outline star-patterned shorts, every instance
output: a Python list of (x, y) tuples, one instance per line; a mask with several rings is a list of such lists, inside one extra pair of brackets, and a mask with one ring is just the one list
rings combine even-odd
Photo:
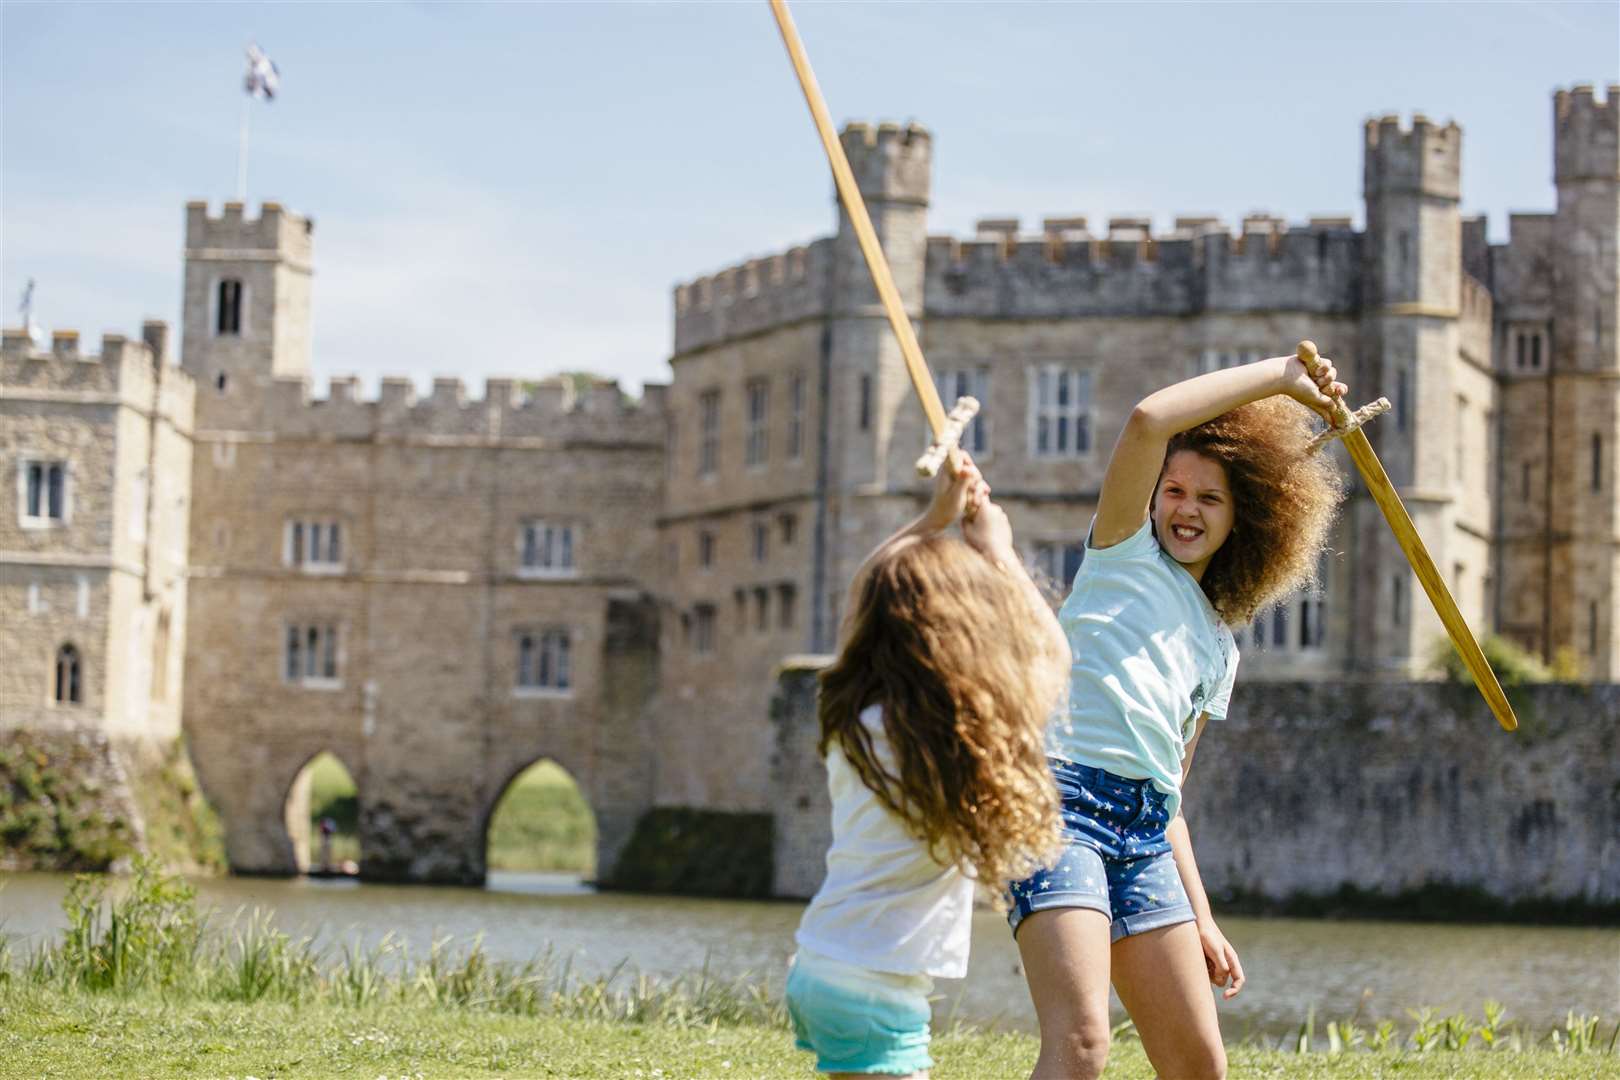
[(1195, 919), (1164, 831), (1168, 823), (1166, 796), (1148, 781), (1124, 778), (1101, 769), (1052, 758), (1048, 760), (1061, 798), (1065, 847), (1056, 864), (1012, 885), (1008, 919), (1015, 936), (1022, 919), (1039, 910), (1076, 907), (1098, 910), (1111, 919), (1111, 940)]

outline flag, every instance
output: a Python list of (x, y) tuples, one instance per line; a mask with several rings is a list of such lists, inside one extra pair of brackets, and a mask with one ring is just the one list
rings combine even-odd
[(35, 279), (29, 278), (23, 293), (19, 309), (24, 330), (36, 348), (43, 349), (48, 343), (44, 333), (33, 317), (33, 298), (36, 284)]
[(273, 100), (279, 88), (279, 72), (276, 66), (255, 42), (247, 47), (248, 68), (244, 80), (244, 89), (252, 97), (262, 100)]

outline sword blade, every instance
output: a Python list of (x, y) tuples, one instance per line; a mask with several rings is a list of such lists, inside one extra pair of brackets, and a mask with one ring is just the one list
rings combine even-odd
[(1392, 530), (1402, 550), (1440, 618), (1453, 645), (1461, 656), (1475, 683), (1503, 729), (1513, 732), (1517, 727), (1516, 717), (1496, 677), (1462, 615), (1364, 432), (1358, 429), (1344, 436), (1342, 440), (1374, 499)]
[(947, 423), (946, 413), (893, 279), (842, 145), (836, 133), (785, 0), (770, 0), (770, 6), (830, 164), (838, 194), (847, 212), (882, 305), (899, 344), (912, 385), (921, 402), (935, 439), (941, 436)]

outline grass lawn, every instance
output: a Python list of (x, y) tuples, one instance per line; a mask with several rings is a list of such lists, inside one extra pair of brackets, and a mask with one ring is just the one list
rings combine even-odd
[[(523, 1017), (441, 1005), (400, 1003), (356, 1008), (333, 1003), (229, 1003), (188, 1000), (166, 1002), (154, 993), (95, 994), (36, 986), (0, 980), (0, 1077), (168, 1076), (273, 1077), (576, 1077), (581, 1078), (812, 1077), (810, 1055), (794, 1050), (784, 1028), (764, 1025), (684, 1025), (544, 1016)], [(1292, 1054), (1236, 1046), (1231, 1051), (1231, 1077), (1298, 1078), (1410, 1077), (1553, 1080), (1620, 1075), (1616, 1058), (1607, 1055), (1462, 1051)], [(935, 1038), (938, 1080), (1027, 1076), (1037, 1044), (1025, 1035), (963, 1034)], [(1123, 1080), (1153, 1076), (1138, 1043), (1116, 1043), (1106, 1076)]]
[[(595, 870), (595, 823), (592, 813), (574, 781), (559, 765), (543, 760), (524, 771), (509, 786), (497, 806), (489, 827), (487, 859), (490, 869), (564, 871), (592, 875)], [(320, 819), (331, 816), (337, 826), (332, 847), (334, 860), (360, 859), (356, 786), (336, 757), (324, 752), (311, 763), (310, 813), (312, 857), (318, 858)]]

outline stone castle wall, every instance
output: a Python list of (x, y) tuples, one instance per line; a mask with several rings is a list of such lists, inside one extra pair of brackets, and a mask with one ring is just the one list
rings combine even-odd
[[(1438, 884), (1475, 888), (1498, 901), (1580, 901), (1596, 905), (1620, 904), (1620, 795), (1613, 764), (1620, 752), (1620, 687), (1539, 686), (1514, 691), (1521, 730), (1502, 732), (1471, 685), (1439, 683), (1245, 683), (1240, 679), (1227, 720), (1211, 724), (1199, 748), (1183, 803), (1202, 877), (1213, 898), (1235, 895), (1273, 900), (1333, 893), (1345, 886), (1389, 896)], [(785, 665), (773, 699), (772, 781), (777, 793), (775, 892), (784, 897), (809, 897), (822, 882), (831, 826), (824, 764), (816, 753), (815, 679), (824, 658), (800, 658)]]

